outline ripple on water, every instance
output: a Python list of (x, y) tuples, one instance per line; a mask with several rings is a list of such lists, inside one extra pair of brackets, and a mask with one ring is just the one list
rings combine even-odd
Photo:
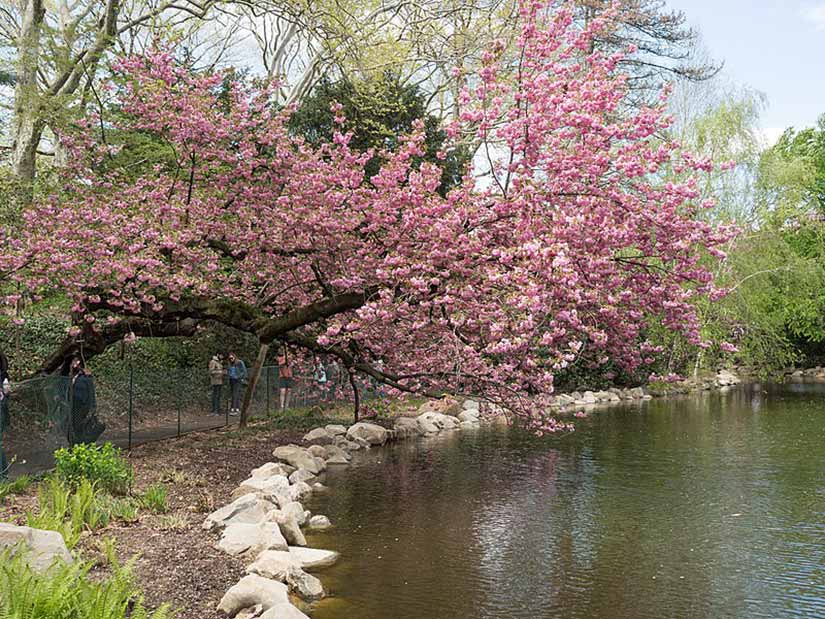
[(310, 536), (310, 544), (341, 551), (340, 563), (319, 575), (335, 597), (318, 604), (313, 616), (318, 619), (532, 618), (787, 617), (825, 617), (825, 469), (819, 456), (825, 436), (825, 390), (820, 386), (795, 385), (709, 394), (612, 410), (584, 420), (573, 435), (541, 439), (513, 430), (491, 430), (408, 443), (359, 455), (356, 466), (329, 473), (331, 490), (312, 499), (310, 510), (329, 515), (336, 527)]

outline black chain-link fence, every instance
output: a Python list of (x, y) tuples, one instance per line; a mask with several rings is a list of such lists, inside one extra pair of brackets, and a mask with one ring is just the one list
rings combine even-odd
[[(9, 463), (7, 472), (12, 476), (42, 472), (52, 467), (54, 450), (78, 442), (109, 442), (126, 449), (141, 443), (175, 437), (195, 431), (214, 429), (238, 423), (239, 417), (233, 409), (230, 381), (226, 378), (220, 387), (212, 386), (207, 369), (183, 368), (164, 370), (137, 369), (125, 362), (120, 371), (106, 376), (89, 375), (85, 378), (52, 376), (30, 379), (13, 384), (0, 434), (0, 445)], [(277, 415), (279, 411), (351, 403), (353, 396), (347, 374), (331, 367), (320, 373), (308, 368), (296, 372), (293, 378), (282, 382), (277, 366), (265, 366), (250, 401), (249, 417), (256, 418)], [(368, 380), (358, 379), (359, 398), (366, 400), (380, 393), (380, 388)], [(238, 387), (240, 403), (249, 385), (244, 380)]]

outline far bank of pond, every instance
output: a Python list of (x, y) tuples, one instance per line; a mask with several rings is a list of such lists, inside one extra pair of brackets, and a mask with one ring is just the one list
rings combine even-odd
[(442, 617), (492, 618), (803, 617), (825, 616), (825, 464), (821, 456), (825, 438), (825, 383), (796, 383), (787, 385), (745, 385), (723, 393), (708, 391), (676, 398), (625, 402), (578, 420), (575, 434), (540, 439), (518, 430), (499, 427), (443, 434), (355, 454), (354, 465), (326, 471), (328, 492), (313, 494), (306, 507), (329, 516), (334, 528), (308, 536), (310, 545), (340, 551), (341, 561), (321, 575), (325, 587), (333, 596), (317, 604), (313, 619), (437, 618)]

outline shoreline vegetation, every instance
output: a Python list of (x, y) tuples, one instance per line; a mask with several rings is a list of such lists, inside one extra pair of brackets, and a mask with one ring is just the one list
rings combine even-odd
[[(324, 596), (322, 567), (338, 559), (336, 552), (307, 549), (304, 532), (336, 525), (324, 515), (308, 513), (300, 502), (312, 492), (323, 492), (326, 467), (346, 466), (356, 451), (379, 447), (397, 440), (431, 436), (450, 430), (471, 430), (484, 424), (509, 422), (502, 410), (487, 404), (448, 396), (438, 400), (392, 402), (381, 417), (352, 424), (337, 410), (321, 414), (311, 412), (280, 419), (255, 419), (247, 429), (224, 429), (138, 446), (126, 455), (135, 477), (129, 494), (121, 499), (107, 499), (111, 514), (103, 525), (78, 528), (74, 551), (84, 574), (93, 582), (128, 574), (132, 595), (150, 610), (166, 612), (167, 605), (175, 617), (300, 617)], [(581, 390), (554, 396), (553, 409), (561, 416), (580, 416), (613, 405), (710, 389), (726, 390), (744, 381), (737, 374), (726, 370), (699, 379), (625, 389)], [(27, 478), (10, 482), (0, 494), (0, 520), (18, 525), (43, 521), (42, 487), (55, 483), (51, 476), (38, 484)], [(785, 372), (788, 380), (825, 380), (825, 369), (818, 367)], [(181, 582), (191, 582), (193, 586), (179, 587)]]

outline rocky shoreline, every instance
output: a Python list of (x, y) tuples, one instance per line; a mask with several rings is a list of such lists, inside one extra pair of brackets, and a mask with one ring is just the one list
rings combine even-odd
[[(327, 468), (348, 465), (356, 451), (382, 446), (389, 442), (439, 434), (446, 431), (474, 430), (484, 423), (506, 423), (508, 419), (503, 410), (493, 405), (447, 397), (422, 404), (415, 416), (401, 416), (392, 421), (392, 428), (369, 422), (358, 422), (350, 426), (333, 424), (315, 428), (303, 436), (302, 445), (290, 444), (273, 449), (273, 460), (251, 471), (250, 476), (232, 494), (232, 502), (210, 514), (202, 527), (219, 536), (215, 546), (220, 551), (248, 562), (245, 576), (229, 589), (220, 601), (218, 611), (230, 617), (245, 619), (305, 619), (312, 603), (326, 596), (322, 581), (313, 573), (337, 562), (339, 555), (334, 551), (308, 548), (303, 530), (326, 529), (333, 525), (325, 515), (312, 515), (300, 502), (312, 493), (326, 490), (321, 479)], [(562, 414), (593, 407), (649, 400), (654, 397), (700, 389), (724, 389), (742, 382), (741, 378), (723, 369), (713, 377), (698, 383), (682, 382), (660, 391), (641, 387), (595, 391), (586, 390), (559, 394), (552, 398), (549, 410)]]

